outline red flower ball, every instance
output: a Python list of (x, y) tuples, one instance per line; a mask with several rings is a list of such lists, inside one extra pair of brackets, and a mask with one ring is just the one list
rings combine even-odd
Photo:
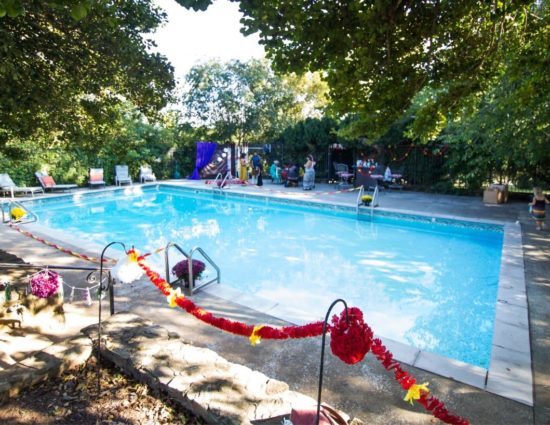
[(348, 308), (348, 315), (349, 323), (346, 319), (346, 311), (344, 310), (339, 317), (336, 314), (332, 319), (332, 325), (330, 329), (331, 337), (331, 341), (330, 345), (333, 354), (347, 364), (354, 364), (360, 362), (368, 352), (372, 344), (373, 333), (369, 326), (363, 320), (363, 314), (357, 307)]

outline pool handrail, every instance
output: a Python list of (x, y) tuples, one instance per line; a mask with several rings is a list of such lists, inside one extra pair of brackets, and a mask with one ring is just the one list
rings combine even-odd
[(364, 193), (364, 185), (361, 185), (359, 191), (356, 202), (356, 211), (359, 212), (359, 207), (363, 204), (362, 197)]
[[(215, 177), (214, 182), (213, 189), (217, 189), (221, 190), (225, 188), (225, 187), (229, 187), (229, 181), (227, 180), (233, 177), (231, 173), (231, 171), (227, 171), (225, 178), (220, 171)], [(218, 180), (221, 180), (220, 184), (218, 184)]]
[[(2, 222), (7, 223), (26, 224), (38, 221), (38, 216), (33, 212), (24, 206), (19, 202), (12, 199), (6, 202), (2, 202), (1, 208), (2, 212)], [(27, 213), (22, 219), (18, 220), (13, 220), (11, 215), (12, 205), (23, 210)], [(7, 219), (6, 219), (4, 206), (8, 204), (8, 215)], [(30, 216), (30, 218), (24, 220), (24, 218)]]
[[(189, 274), (190, 290), (191, 296), (194, 291), (201, 289), (214, 282), (221, 283), (221, 272), (219, 267), (206, 253), (202, 248), (197, 246), (191, 249), (188, 264), (189, 262)], [(207, 282), (202, 283), (200, 286), (194, 287), (194, 282), (192, 274), (192, 266), (193, 254), (198, 251), (203, 257), (203, 258), (209, 262), (212, 267), (216, 270), (216, 277)]]
[(373, 212), (374, 207), (377, 207), (378, 205), (379, 193), (379, 187), (377, 184), (376, 186), (373, 193), (373, 198), (371, 204), (371, 212)]
[[(179, 281), (179, 278), (170, 282), (169, 248), (175, 247), (188, 261), (188, 271), (189, 291), (191, 296), (195, 292), (216, 281), (219, 285), (221, 281), (221, 272), (219, 267), (206, 253), (201, 247), (195, 247), (188, 253), (177, 244), (173, 242), (169, 242), (166, 246), (164, 251), (165, 255), (165, 265), (166, 281), (171, 285)], [(215, 278), (196, 287), (193, 277), (192, 270), (193, 253), (198, 252), (204, 257), (216, 271), (216, 276)]]

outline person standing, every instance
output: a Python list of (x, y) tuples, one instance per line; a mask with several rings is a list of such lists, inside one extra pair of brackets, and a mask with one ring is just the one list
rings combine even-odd
[(306, 163), (304, 165), (305, 170), (303, 180), (303, 190), (312, 190), (315, 186), (315, 169), (314, 171), (315, 162), (312, 155), (308, 155)]
[(541, 230), (546, 227), (544, 222), (545, 218), (545, 206), (550, 202), (547, 198), (543, 193), (540, 187), (535, 187), (533, 190), (533, 197), (532, 201), (529, 205), (531, 214), (535, 221), (537, 230)]
[(275, 160), (271, 166), (269, 170), (272, 180), (273, 183), (277, 184), (281, 183), (281, 169), (279, 166), (279, 161)]
[(252, 173), (257, 183), (258, 176), (260, 172), (261, 164), (261, 160), (258, 154), (255, 152), (252, 157)]
[(256, 182), (257, 186), (263, 186), (263, 175), (262, 177), (263, 166), (261, 162), (260, 163), (257, 172), (256, 178)]
[(247, 154), (243, 153), (240, 155), (239, 166), (239, 177), (241, 181), (246, 182), (248, 181), (248, 167), (246, 155)]

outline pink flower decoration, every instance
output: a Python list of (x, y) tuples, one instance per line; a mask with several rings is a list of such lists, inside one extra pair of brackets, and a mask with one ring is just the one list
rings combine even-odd
[(40, 298), (47, 298), (57, 293), (62, 283), (62, 280), (59, 274), (48, 270), (39, 272), (30, 279), (31, 290), (32, 294)]

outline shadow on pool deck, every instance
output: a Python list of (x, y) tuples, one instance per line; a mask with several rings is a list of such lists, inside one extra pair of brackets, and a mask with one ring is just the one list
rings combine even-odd
[[(413, 211), (425, 214), (447, 215), (478, 219), (520, 222), (522, 229), (535, 388), (533, 408), (403, 364), (421, 382), (429, 381), (432, 394), (442, 400), (452, 412), (480, 424), (546, 424), (550, 423), (550, 303), (550, 231), (537, 232), (529, 218), (525, 203), (484, 205), (479, 197), (460, 197), (409, 192), (384, 192), (380, 199), (380, 208)], [(263, 341), (259, 346), (251, 347), (246, 339), (221, 332), (198, 321), (185, 313), (168, 308), (164, 299), (151, 284), (118, 287), (117, 310), (128, 309), (177, 332), (196, 345), (211, 348), (230, 361), (247, 365), (277, 379), (289, 382), (290, 388), (315, 397), (319, 362), (320, 340)], [(405, 393), (370, 353), (366, 360), (355, 366), (347, 366), (330, 355), (326, 356), (324, 400), (372, 424), (431, 424), (435, 420), (419, 406), (410, 406), (401, 399)], [(3, 226), (0, 230), (0, 248), (13, 253), (29, 262), (37, 263), (78, 264), (80, 260), (69, 258), (60, 253)], [(194, 297), (196, 303), (217, 314), (231, 318), (257, 323), (282, 323), (276, 319), (205, 294), (200, 294)], [(301, 189), (287, 189), (267, 183), (263, 188), (251, 187), (240, 188), (232, 187), (230, 191), (255, 192), (269, 195), (288, 196), (277, 192), (300, 193), (300, 197), (353, 204), (358, 192), (343, 193), (332, 195), (304, 195)], [(91, 323), (95, 318), (97, 308), (87, 309), (83, 307), (77, 313), (87, 316)], [(336, 187), (318, 185), (316, 191), (334, 191)], [(203, 182), (193, 183), (184, 182), (186, 186), (208, 188)]]

